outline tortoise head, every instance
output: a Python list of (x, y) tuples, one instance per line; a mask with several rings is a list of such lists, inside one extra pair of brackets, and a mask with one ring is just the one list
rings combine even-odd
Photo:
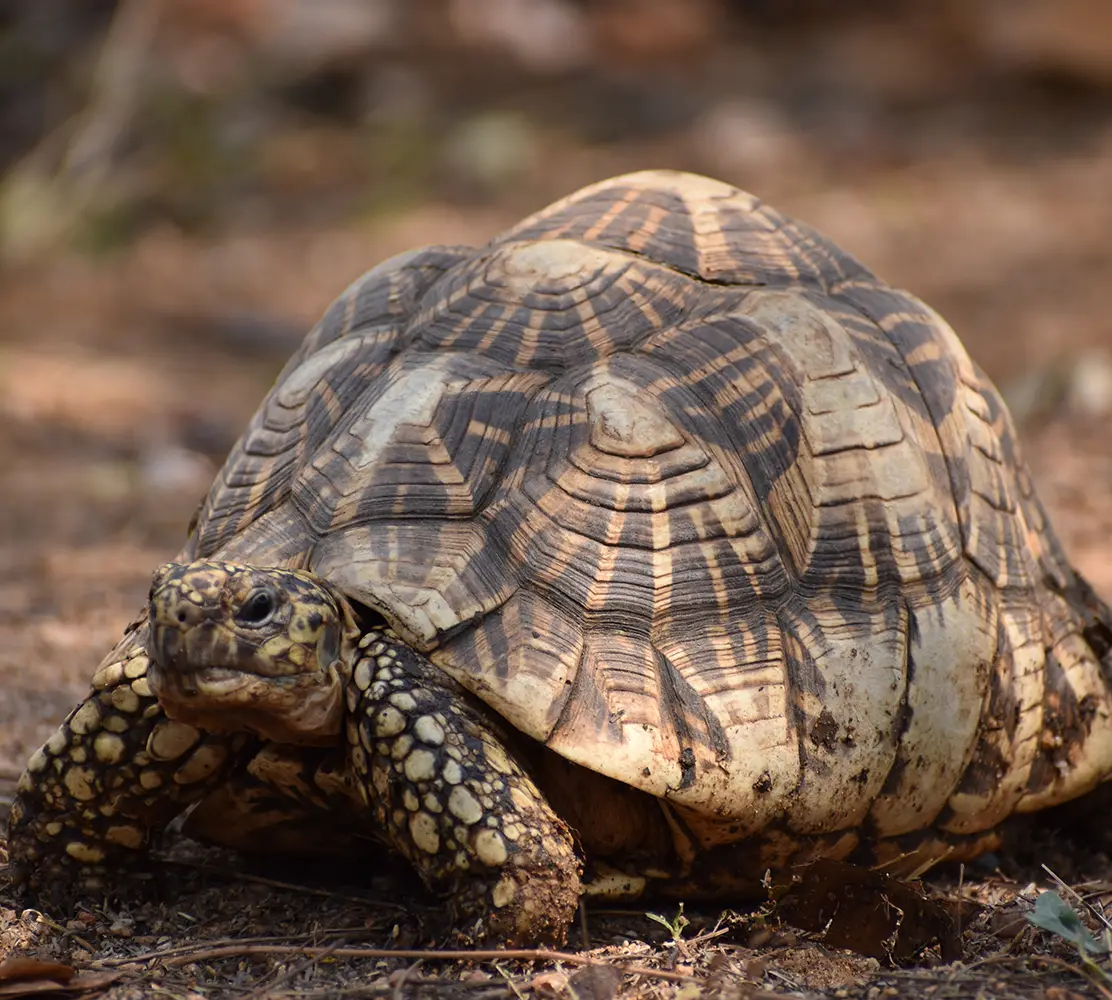
[(213, 731), (250, 731), (285, 743), (326, 744), (339, 733), (342, 710), (342, 674), (359, 634), (352, 612), (344, 598), (311, 574), (291, 570), (259, 568), (215, 560), (183, 564), (167, 563), (154, 574), (149, 600), (149, 682), (169, 717)]

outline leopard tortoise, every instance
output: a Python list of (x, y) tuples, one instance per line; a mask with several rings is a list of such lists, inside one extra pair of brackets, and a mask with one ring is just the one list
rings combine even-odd
[(943, 319), (914, 297), (889, 287), (833, 243), (731, 186), (694, 175), (652, 170), (597, 183), (533, 215), (481, 248), (432, 247), (387, 260), (350, 286), (308, 335), (219, 473), (181, 554), (155, 574), (148, 607), (96, 672), (90, 694), (30, 760), (10, 816), (10, 852), (19, 880), (42, 899), (97, 888), (182, 812), (189, 833), (237, 848), (363, 856), (393, 849), (450, 902), (461, 936), (524, 943), (562, 938), (583, 891), (666, 894), (689, 899), (744, 893), (767, 869), (832, 856), (906, 873), (989, 849), (1004, 818), (1081, 795), (1112, 770), (1112, 614), (1067, 562), (1035, 495), (1004, 404)]

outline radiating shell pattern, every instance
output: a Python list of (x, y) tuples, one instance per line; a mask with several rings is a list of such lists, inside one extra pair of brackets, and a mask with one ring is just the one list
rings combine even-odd
[(597, 184), (534, 215), (481, 249), (437, 247), (390, 259), (353, 284), (312, 332), (263, 405), (215, 483), (185, 555), (306, 568), (383, 614), (399, 634), (516, 728), (569, 759), (672, 802), (688, 815), (726, 824), (735, 840), (774, 824), (796, 835), (867, 829), (879, 840), (931, 827), (943, 835), (970, 833), (1088, 789), (1112, 767), (1105, 610), (1067, 563), (1036, 498), (1003, 403), (944, 321), (916, 298), (888, 287), (830, 242), (732, 187), (689, 175), (651, 171)]

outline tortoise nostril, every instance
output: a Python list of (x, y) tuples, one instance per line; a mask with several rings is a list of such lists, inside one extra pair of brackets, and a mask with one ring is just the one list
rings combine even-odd
[(185, 624), (187, 620), (187, 613), (184, 609), (180, 609), (177, 614), (177, 619), (180, 624)]

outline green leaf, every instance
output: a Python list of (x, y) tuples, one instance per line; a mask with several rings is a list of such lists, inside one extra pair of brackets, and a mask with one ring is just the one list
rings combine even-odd
[(1079, 950), (1100, 953), (1105, 950), (1082, 923), (1077, 913), (1055, 892), (1048, 891), (1040, 894), (1036, 900), (1034, 910), (1026, 916), (1030, 924), (1053, 933), (1075, 945)]
[(647, 912), (646, 917), (660, 924), (669, 930), (672, 935), (674, 943), (680, 941), (684, 930), (691, 922), (684, 916), (684, 905), (681, 901), (679, 905), (679, 910), (675, 918), (671, 922), (659, 914)]

